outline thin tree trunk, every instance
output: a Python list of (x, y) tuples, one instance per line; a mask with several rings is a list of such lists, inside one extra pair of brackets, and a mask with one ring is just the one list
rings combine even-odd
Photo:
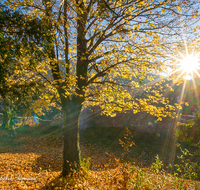
[(9, 121), (8, 110), (9, 105), (6, 100), (7, 99), (3, 98), (3, 123), (1, 127), (3, 129), (5, 129)]
[(5, 128), (7, 124), (9, 119), (8, 120), (8, 115), (6, 110), (4, 108), (3, 113), (3, 123), (1, 127), (2, 129), (6, 129)]

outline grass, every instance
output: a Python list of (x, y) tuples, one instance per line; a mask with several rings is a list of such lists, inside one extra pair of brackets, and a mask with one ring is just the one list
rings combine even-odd
[[(159, 158), (163, 161), (166, 166), (172, 155), (170, 151), (173, 146), (173, 143), (166, 144), (166, 135), (161, 138), (154, 134), (143, 133), (132, 131), (132, 139), (136, 145), (131, 147), (128, 155), (122, 160), (124, 150), (119, 143), (119, 138), (125, 142), (124, 135), (126, 132), (126, 128), (114, 128), (96, 127), (88, 128), (80, 132), (80, 141), (82, 158), (86, 158), (90, 157), (91, 161), (88, 159), (83, 159), (82, 164), (82, 169), (64, 178), (60, 176), (62, 167), (62, 148), (63, 148), (61, 127), (55, 126), (37, 126), (31, 127), (27, 126), (17, 129), (17, 134), (14, 138), (9, 138), (5, 131), (0, 134), (0, 188), (3, 189), (200, 189), (200, 182), (177, 177), (172, 175), (161, 169), (162, 162), (158, 159), (155, 163), (155, 156), (159, 154)], [(177, 152), (178, 156), (181, 153)]]

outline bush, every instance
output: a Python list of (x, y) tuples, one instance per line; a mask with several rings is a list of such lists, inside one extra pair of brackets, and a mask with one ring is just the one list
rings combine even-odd
[(183, 150), (180, 145), (179, 143), (177, 146), (178, 147), (179, 147), (182, 153), (182, 155), (180, 156), (178, 156), (179, 162), (179, 164), (175, 164), (176, 170), (175, 175), (177, 175), (181, 177), (190, 179), (191, 180), (195, 180), (200, 179), (200, 166), (198, 162), (199, 161), (194, 160), (193, 162), (193, 158), (199, 155), (196, 155), (196, 153), (193, 154), (188, 151), (187, 149)]
[(158, 155), (155, 157), (155, 163), (152, 163), (151, 168), (154, 173), (157, 173), (162, 169), (163, 165), (163, 164)]
[(199, 109), (194, 112), (194, 114), (195, 118), (192, 120), (188, 120), (184, 122), (186, 123), (180, 123), (177, 125), (178, 131), (177, 129), (176, 135), (178, 139), (180, 142), (184, 142), (189, 145), (194, 146), (196, 146), (200, 138), (200, 109)]

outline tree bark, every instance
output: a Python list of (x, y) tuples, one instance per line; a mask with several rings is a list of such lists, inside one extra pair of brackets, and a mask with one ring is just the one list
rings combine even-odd
[[(62, 175), (65, 176), (71, 172), (74, 169), (78, 168), (80, 165), (80, 160), (79, 137), (79, 119), (82, 107), (82, 103), (84, 102), (84, 95), (85, 91), (84, 90), (87, 84), (87, 75), (88, 63), (87, 42), (85, 36), (85, 31), (87, 16), (87, 14), (84, 9), (84, 4), (78, 0), (76, 0), (77, 5), (81, 11), (78, 11), (77, 16), (77, 61), (76, 70), (77, 82), (76, 80), (77, 85), (76, 94), (78, 95), (73, 95), (72, 100), (69, 98), (65, 98), (62, 93), (61, 89), (59, 95), (60, 93), (61, 100), (63, 107), (62, 107), (64, 115), (64, 139), (63, 162), (63, 168)], [(68, 57), (68, 54), (64, 55)], [(68, 46), (68, 44), (65, 45)]]
[(71, 100), (66, 100), (63, 104), (64, 125), (64, 130), (63, 128), (64, 134), (64, 140), (63, 159), (63, 168), (62, 175), (65, 176), (67, 175), (75, 169), (77, 169), (80, 165), (80, 157), (79, 138), (79, 119), (82, 107), (82, 102), (84, 101), (79, 98), (75, 97)]

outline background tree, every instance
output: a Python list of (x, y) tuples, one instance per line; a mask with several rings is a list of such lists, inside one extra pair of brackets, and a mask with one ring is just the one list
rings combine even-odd
[[(191, 0), (184, 1), (152, 0), (132, 0), (128, 1), (120, 0), (116, 1), (94, 0), (65, 0), (57, 1), (49, 0), (27, 1), (9, 0), (4, 2), (8, 6), (16, 8), (23, 9), (26, 18), (42, 18), (43, 23), (48, 29), (47, 39), (48, 43), (47, 54), (48, 60), (45, 61), (46, 66), (50, 66), (53, 82), (49, 82), (55, 91), (55, 95), (60, 103), (64, 116), (65, 125), (64, 130), (63, 175), (66, 175), (74, 168), (79, 165), (78, 130), (78, 122), (83, 102), (86, 105), (99, 105), (102, 109), (104, 114), (114, 116), (116, 111), (120, 111), (133, 109), (134, 114), (140, 111), (145, 111), (160, 118), (169, 115), (171, 110), (175, 109), (162, 94), (163, 87), (161, 86), (162, 80), (158, 78), (156, 80), (150, 75), (162, 72), (166, 67), (167, 54), (171, 53), (173, 44), (177, 43), (180, 32), (180, 17), (185, 21), (191, 19), (197, 15), (196, 6), (195, 1)], [(146, 79), (154, 81), (145, 85), (141, 86), (140, 81)], [(124, 84), (122, 80), (118, 79), (129, 79), (129, 84)], [(141, 98), (136, 98), (140, 92), (145, 92)], [(49, 80), (46, 74), (42, 77)], [(65, 61), (60, 63), (59, 59), (63, 59)]]
[[(43, 87), (43, 82), (38, 79), (35, 75), (38, 74), (30, 70), (32, 66), (38, 63), (35, 61), (40, 61), (46, 58), (43, 53), (46, 42), (45, 41), (45, 28), (41, 26), (40, 20), (37, 18), (28, 21), (21, 11), (14, 11), (5, 6), (0, 3), (0, 50), (1, 48), (0, 57), (0, 70), (1, 74), (0, 79), (0, 93), (3, 103), (3, 123), (1, 127), (3, 129), (6, 127), (12, 130), (11, 122), (13, 118), (22, 114), (27, 114), (27, 115), (31, 113), (30, 106), (39, 96), (39, 92), (38, 88)], [(23, 60), (26, 59), (26, 65), (19, 61)], [(39, 49), (41, 45), (42, 49)]]

